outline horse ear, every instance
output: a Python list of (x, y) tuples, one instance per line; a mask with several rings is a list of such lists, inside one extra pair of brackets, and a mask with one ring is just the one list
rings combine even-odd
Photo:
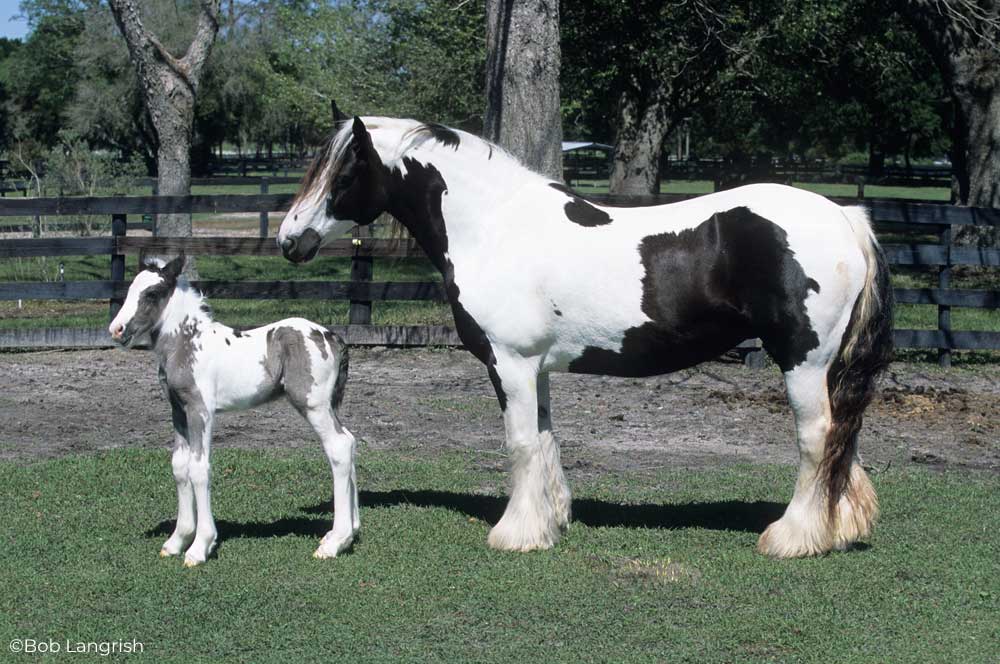
[(358, 158), (367, 156), (369, 152), (374, 150), (371, 139), (366, 127), (360, 117), (355, 116), (353, 122), (352, 129), (353, 139), (353, 148)]
[(168, 277), (176, 280), (182, 272), (186, 258), (185, 254), (182, 250), (178, 255), (178, 256), (169, 262), (162, 268), (162, 272)]
[(333, 121), (335, 125), (338, 125), (349, 119), (349, 117), (341, 112), (335, 100), (331, 98), (330, 102)]

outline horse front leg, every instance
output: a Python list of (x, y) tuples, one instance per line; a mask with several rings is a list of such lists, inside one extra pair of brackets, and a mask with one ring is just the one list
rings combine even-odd
[(557, 523), (562, 532), (568, 528), (571, 517), (571, 493), (562, 468), (560, 450), (552, 431), (549, 383), (549, 372), (543, 372), (538, 375), (537, 380), (538, 419), (539, 439), (543, 457), (549, 460), (547, 467), (549, 471), (548, 482), (550, 492), (553, 497)]
[(213, 424), (213, 414), (202, 405), (186, 408), (189, 435), (188, 439), (191, 449), (188, 466), (190, 480), (194, 494), (196, 510), (196, 529), (194, 541), (185, 553), (184, 566), (191, 567), (204, 563), (216, 545), (217, 532), (211, 510), (210, 489), (210, 448)]
[(178, 555), (190, 545), (195, 535), (195, 501), (193, 489), (190, 479), (189, 466), (191, 454), (189, 444), (186, 435), (186, 424), (181, 428), (176, 425), (177, 419), (175, 415), (175, 437), (172, 458), (172, 469), (176, 484), (178, 502), (177, 517), (174, 531), (163, 545), (160, 551), (160, 556), (165, 557)]
[(512, 489), (504, 515), (489, 533), (488, 543), (493, 549), (525, 551), (550, 548), (559, 540), (560, 526), (557, 507), (558, 497), (553, 493), (552, 480), (554, 473), (553, 464), (559, 461), (551, 457), (555, 444), (542, 445), (539, 433), (538, 388), (538, 361), (515, 356), (504, 355), (497, 358), (496, 364), (491, 368), (491, 377), (504, 411), (506, 443), (511, 459)]

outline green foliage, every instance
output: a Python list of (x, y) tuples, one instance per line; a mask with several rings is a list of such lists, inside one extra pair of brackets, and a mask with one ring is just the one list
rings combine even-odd
[(14, 141), (37, 144), (44, 147), (52, 147), (57, 141), (58, 132), (64, 125), (66, 107), (74, 96), (77, 67), (75, 51), (84, 27), (80, 14), (76, 11), (64, 14), (46, 14), (33, 21), (33, 29), (22, 46), (10, 51), (4, 67), (4, 84), (14, 108), (12, 132)]
[(874, 155), (891, 154), (929, 156), (942, 154), (948, 145), (942, 130), (942, 85), (931, 62), (912, 33), (900, 27), (902, 22), (890, 4), (877, 0), (799, 0), (758, 6), (766, 15), (756, 18), (768, 35), (723, 89), (723, 97), (699, 118), (696, 132), (710, 140), (702, 144), (707, 151), (728, 155), (750, 154), (762, 150), (786, 157), (839, 159), (852, 150), (865, 150)]

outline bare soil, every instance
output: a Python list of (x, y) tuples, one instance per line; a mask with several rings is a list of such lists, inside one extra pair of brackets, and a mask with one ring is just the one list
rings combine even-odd
[[(557, 374), (552, 376), (552, 406), (555, 429), (569, 476), (649, 470), (660, 467), (701, 467), (737, 463), (796, 463), (797, 455), (791, 418), (778, 369), (750, 370), (734, 363), (715, 362), (670, 375), (642, 380)], [(117, 447), (168, 447), (172, 438), (168, 405), (158, 383), (154, 357), (146, 351), (97, 350), (0, 353), (0, 458), (20, 462)], [(353, 348), (347, 394), (341, 413), (346, 425), (361, 439), (360, 454), (367, 449), (408, 450), (418, 454), (471, 448), (490, 465), (502, 466), (503, 420), (482, 365), (462, 350)], [(905, 463), (1000, 472), (1000, 380), (994, 368), (941, 370), (924, 365), (898, 364), (892, 368), (866, 418), (861, 447), (865, 464), (878, 468)], [(282, 400), (252, 411), (220, 415), (213, 447), (287, 448), (319, 445), (309, 426)]]

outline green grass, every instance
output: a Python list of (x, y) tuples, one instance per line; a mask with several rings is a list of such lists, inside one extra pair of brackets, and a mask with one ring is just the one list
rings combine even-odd
[(310, 557), (328, 523), (329, 475), (321, 453), (221, 450), (214, 458), (214, 507), (222, 538), (217, 557), (196, 570), (183, 569), (179, 560), (156, 557), (174, 515), (174, 494), (167, 451), (118, 451), (22, 465), (0, 463), (4, 518), (0, 525), (0, 634), (4, 650), (12, 638), (84, 641), (138, 640), (149, 661), (469, 661), (874, 662), (985, 662), (994, 660), (1000, 643), (996, 619), (1000, 606), (1000, 487), (996, 477), (895, 469), (875, 478), (885, 516), (867, 548), (809, 560), (773, 561), (753, 553), (757, 532), (787, 498), (795, 477), (791, 467), (749, 467), (606, 477), (576, 485), (578, 519), (555, 550), (526, 554), (499, 553), (484, 546), (488, 524), (503, 504), (482, 489), (503, 485), (495, 459), (473, 451), (432, 458), (417, 450), (388, 453), (362, 449), (358, 472), (362, 496), (362, 537), (351, 553), (323, 562)]

